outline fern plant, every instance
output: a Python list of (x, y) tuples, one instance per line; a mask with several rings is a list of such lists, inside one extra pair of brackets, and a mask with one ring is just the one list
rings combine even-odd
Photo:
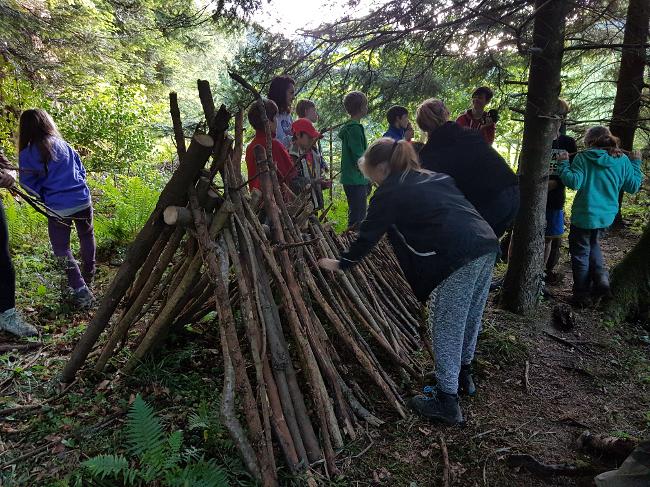
[(135, 461), (131, 462), (123, 455), (101, 454), (81, 463), (93, 481), (103, 484), (106, 479), (116, 481), (126, 486), (143, 486), (158, 484), (173, 487), (228, 487), (226, 474), (211, 460), (197, 459), (194, 451), (185, 452), (182, 448), (183, 438), (182, 431), (176, 431), (168, 435), (164, 432), (163, 427), (150, 405), (137, 395), (129, 411), (126, 426), (127, 451)]

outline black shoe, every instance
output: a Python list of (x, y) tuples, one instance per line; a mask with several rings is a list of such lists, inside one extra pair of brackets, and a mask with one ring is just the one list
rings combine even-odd
[(473, 373), (472, 367), (470, 363), (466, 365), (462, 365), (460, 370), (458, 384), (459, 382), (459, 394), (464, 395), (475, 396), (477, 392), (472, 373)]
[(459, 424), (464, 422), (457, 395), (447, 394), (435, 388), (432, 392), (432, 396), (420, 395), (414, 396), (408, 401), (408, 405), (418, 414), (423, 417), (432, 421), (442, 422), (450, 425)]

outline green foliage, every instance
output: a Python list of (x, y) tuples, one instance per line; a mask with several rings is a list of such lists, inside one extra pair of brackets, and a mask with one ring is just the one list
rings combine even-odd
[(183, 467), (182, 432), (176, 431), (168, 435), (164, 433), (162, 425), (154, 413), (153, 408), (137, 395), (129, 411), (126, 427), (127, 451), (136, 461), (131, 463), (122, 455), (112, 455), (102, 454), (85, 461), (82, 465), (92, 480), (113, 479), (123, 485), (147, 486), (156, 483), (167, 486), (227, 487), (228, 483), (225, 473), (211, 460), (188, 461)]
[(81, 155), (85, 166), (90, 171), (105, 171), (113, 173), (139, 174), (138, 166), (145, 164), (156, 143), (156, 136), (152, 128), (155, 122), (163, 117), (163, 108), (160, 102), (156, 103), (149, 100), (145, 92), (144, 87), (100, 84), (92, 92), (61, 95), (66, 103), (52, 114), (61, 127), (62, 135)]
[(122, 245), (130, 242), (141, 229), (155, 206), (158, 198), (158, 183), (151, 184), (138, 177), (119, 176), (114, 178), (106, 178), (102, 180), (88, 179), (94, 197), (95, 225), (96, 236), (98, 247), (111, 247), (115, 245)]

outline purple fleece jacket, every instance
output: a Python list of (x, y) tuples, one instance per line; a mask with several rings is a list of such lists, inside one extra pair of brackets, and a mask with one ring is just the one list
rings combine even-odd
[(27, 190), (39, 196), (47, 206), (57, 211), (71, 209), (80, 209), (91, 205), (90, 191), (86, 183), (86, 172), (78, 154), (70, 145), (60, 138), (55, 138), (53, 145), (54, 156), (47, 164), (47, 172), (40, 152), (36, 146), (31, 144), (19, 153), (20, 183)]

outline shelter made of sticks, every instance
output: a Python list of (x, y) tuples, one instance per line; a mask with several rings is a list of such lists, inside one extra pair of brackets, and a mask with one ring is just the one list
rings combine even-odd
[[(420, 307), (404, 278), (389, 246), (384, 242), (348, 274), (322, 271), (316, 263), (322, 257), (334, 258), (350, 243), (351, 235), (336, 235), (313, 206), (309, 188), (291, 200), (279, 183), (270, 149), (271, 136), (267, 121), (267, 147), (254, 147), (261, 190), (249, 193), (241, 174), (243, 119), (241, 112), (232, 117), (223, 105), (217, 111), (208, 82), (199, 80), (198, 88), (206, 119), (205, 130), (197, 129), (186, 149), (175, 92), (170, 94), (170, 109), (180, 163), (161, 193), (154, 211), (127, 251), (126, 257), (103, 297), (93, 319), (75, 347), (63, 373), (63, 382), (72, 381), (93, 350), (94, 370), (117, 369), (127, 375), (174, 329), (197, 321), (216, 311), (214, 325), (219, 331), (224, 378), (219, 414), (248, 470), (265, 486), (278, 485), (277, 466), (279, 455), (292, 473), (305, 472), (308, 478), (337, 474), (337, 451), (357, 437), (365, 423), (380, 425), (388, 412), (405, 417), (402, 385), (422, 377), (417, 351), (427, 348), (421, 334)], [(247, 82), (235, 74), (230, 75), (253, 93), (264, 114), (262, 98)], [(121, 350), (128, 350), (127, 361), (110, 360)], [(215, 176), (223, 183), (219, 188), (215, 183)]]

